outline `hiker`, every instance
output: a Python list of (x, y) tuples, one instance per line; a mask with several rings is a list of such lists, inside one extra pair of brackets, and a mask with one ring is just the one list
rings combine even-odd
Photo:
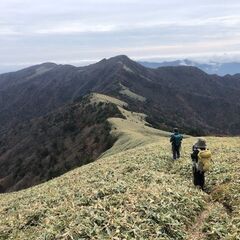
[(202, 190), (204, 190), (205, 180), (205, 172), (209, 170), (210, 166), (211, 157), (211, 153), (207, 148), (206, 140), (203, 138), (199, 138), (195, 144), (193, 145), (192, 150), (193, 151), (191, 155), (192, 163), (193, 163), (192, 167), (193, 175), (193, 182), (195, 186), (199, 186)]
[(172, 145), (172, 147), (173, 159), (175, 160), (180, 158), (180, 153), (182, 140), (183, 138), (181, 134), (179, 132), (177, 128), (174, 128), (174, 131), (172, 135), (171, 136), (170, 141)]

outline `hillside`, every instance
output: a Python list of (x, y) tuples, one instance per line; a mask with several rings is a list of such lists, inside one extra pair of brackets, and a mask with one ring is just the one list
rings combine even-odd
[(93, 161), (99, 157), (104, 152), (112, 146), (117, 139), (110, 134), (111, 127), (107, 120), (110, 117), (124, 117), (118, 109), (116, 105), (110, 102), (92, 102), (91, 95), (75, 101), (74, 103), (66, 105), (43, 117), (32, 119), (16, 125), (4, 134), (0, 135), (0, 192), (5, 192), (14, 191), (29, 187), (41, 183), (58, 176), (70, 170)]
[(196, 135), (208, 134), (229, 135), (238, 135), (240, 130), (239, 124), (240, 108), (240, 80), (239, 75), (221, 77), (214, 75), (209, 75), (195, 67), (182, 66), (174, 67), (166, 67), (155, 69), (147, 68), (133, 61), (125, 56), (119, 56), (108, 59), (104, 59), (98, 63), (83, 67), (76, 67), (68, 65), (59, 65), (52, 63), (46, 63), (28, 68), (17, 72), (0, 75), (0, 131), (3, 133), (9, 128), (23, 121), (27, 121), (34, 118), (43, 116), (56, 109), (70, 103), (75, 99), (91, 92), (97, 92), (115, 97), (126, 102), (130, 111), (141, 112), (148, 116), (147, 121), (155, 127), (159, 129), (170, 130), (177, 124), (181, 130), (189, 134)]
[[(240, 137), (206, 137), (213, 154), (214, 164), (206, 179), (206, 192), (201, 191), (193, 186), (192, 181), (190, 153), (192, 144), (197, 140), (185, 134), (182, 158), (176, 162), (172, 162), (169, 138), (169, 132), (153, 128), (152, 125), (165, 130), (176, 125), (187, 132), (200, 134), (199, 129), (205, 133), (213, 132), (238, 134), (239, 118), (238, 80), (228, 76), (228, 85), (225, 85), (225, 78), (210, 76), (195, 68), (181, 67), (150, 70), (139, 65), (124, 56), (120, 56), (83, 68), (77, 68), (70, 66), (61, 66), (50, 63), (22, 71), (20, 78), (7, 75), (0, 81), (1, 103), (4, 110), (0, 120), (3, 124), (0, 139), (0, 192), (7, 192), (21, 190), (17, 192), (0, 194), (0, 239), (43, 239), (47, 240), (64, 239), (129, 239), (198, 240), (239, 239), (240, 205), (239, 197)], [(176, 104), (180, 100), (182, 109), (176, 113)], [(82, 95), (93, 90), (97, 92), (83, 97)], [(6, 98), (11, 100), (5, 105)], [(109, 96), (100, 93), (109, 93)], [(80, 77), (79, 72), (84, 74)]]
[(239, 197), (239, 155), (240, 143), (239, 138), (217, 138), (211, 137), (207, 138), (209, 145), (213, 152), (214, 165), (211, 171), (207, 176), (207, 194), (193, 187), (191, 180), (191, 165), (189, 157), (191, 146), (195, 139), (190, 137), (184, 141), (183, 150), (183, 156), (180, 161), (173, 163), (170, 156), (170, 149), (168, 138), (160, 136), (157, 142), (150, 141), (143, 146), (116, 153), (112, 151), (108, 157), (104, 157), (95, 162), (69, 172), (58, 178), (32, 188), (15, 193), (0, 195), (0, 239), (98, 239), (207, 239), (211, 240), (224, 239), (239, 239), (240, 206)]
[(240, 63), (238, 62), (228, 62), (224, 63), (212, 61), (205, 63), (199, 63), (199, 62), (186, 59), (182, 60), (169, 61), (157, 62), (138, 62), (142, 65), (146, 67), (152, 68), (156, 68), (170, 66), (194, 66), (200, 69), (209, 74), (216, 74), (222, 76), (228, 75), (232, 75), (240, 73)]
[(207, 239), (239, 239), (240, 204), (239, 199), (239, 177), (238, 170), (240, 166), (239, 155), (240, 144), (239, 137), (231, 138), (207, 137), (208, 144), (213, 153), (214, 164), (206, 179), (206, 192), (201, 191), (193, 186), (192, 181), (190, 153), (192, 144), (197, 140), (191, 137), (185, 138), (182, 151), (182, 158), (176, 162), (172, 161), (169, 140), (169, 133), (149, 127), (145, 120), (145, 114), (128, 111), (128, 104), (122, 101), (102, 94), (93, 94), (87, 99), (90, 106), (109, 106), (114, 105), (118, 110), (118, 116), (107, 118), (111, 125), (111, 134), (118, 139), (112, 147), (101, 155), (98, 160), (71, 171), (61, 176), (47, 182), (28, 189), (13, 193), (0, 194), (0, 239), (84, 239), (190, 239), (194, 240)]
[(107, 156), (112, 154), (112, 152), (116, 153), (120, 152), (140, 146), (145, 145), (152, 141), (157, 141), (160, 137), (165, 136), (169, 137), (171, 133), (164, 131), (152, 128), (146, 121), (147, 116), (144, 114), (131, 111), (127, 110), (129, 105), (125, 102), (115, 98), (101, 94), (94, 93), (92, 96), (92, 102), (98, 103), (101, 102), (115, 104), (123, 117), (122, 119), (117, 116), (108, 118), (108, 122), (110, 123), (111, 127), (111, 134), (117, 139), (113, 146), (110, 149), (103, 153), (103, 156)]

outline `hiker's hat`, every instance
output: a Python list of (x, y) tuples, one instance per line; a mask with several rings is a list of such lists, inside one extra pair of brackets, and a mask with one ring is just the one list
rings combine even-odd
[(206, 148), (207, 147), (206, 140), (205, 138), (198, 138), (198, 140), (195, 144), (196, 147), (199, 148)]
[(174, 128), (173, 130), (174, 132), (178, 132), (178, 128)]

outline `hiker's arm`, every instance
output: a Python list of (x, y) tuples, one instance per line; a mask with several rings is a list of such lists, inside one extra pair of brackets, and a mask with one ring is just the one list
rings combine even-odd
[(170, 142), (172, 143), (174, 139), (174, 138), (173, 134), (170, 138)]
[(198, 150), (194, 150), (192, 154), (191, 153), (191, 157), (192, 161), (193, 161), (197, 162), (198, 160), (198, 153), (199, 151)]

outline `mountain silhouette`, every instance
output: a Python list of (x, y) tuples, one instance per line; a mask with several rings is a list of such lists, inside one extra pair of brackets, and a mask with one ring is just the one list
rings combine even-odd
[(234, 75), (240, 73), (240, 63), (238, 62), (230, 62), (222, 63), (220, 62), (212, 61), (208, 63), (200, 63), (195, 61), (187, 60), (189, 59), (186, 59), (182, 60), (169, 61), (157, 62), (148, 62), (140, 61), (139, 63), (146, 67), (152, 68), (156, 68), (170, 66), (194, 66), (204, 71), (209, 74), (216, 74), (222, 76), (229, 75), (227, 74)]
[(239, 75), (221, 77), (216, 75), (209, 75), (196, 67), (188, 66), (164, 67), (153, 69), (147, 68), (123, 55), (108, 59), (104, 59), (97, 63), (84, 67), (76, 67), (69, 65), (59, 65), (52, 63), (46, 63), (28, 68), (15, 72), (0, 75), (0, 129), (2, 133), (9, 127), (13, 126), (19, 122), (42, 116), (66, 104), (70, 103), (80, 96), (84, 96), (90, 92), (96, 92), (105, 94), (116, 97), (127, 102), (130, 110), (144, 113), (148, 115), (147, 119), (154, 127), (166, 130), (170, 130), (177, 125), (183, 131), (187, 133), (196, 135), (203, 134), (240, 134), (240, 124), (239, 120), (240, 112), (240, 79)]

